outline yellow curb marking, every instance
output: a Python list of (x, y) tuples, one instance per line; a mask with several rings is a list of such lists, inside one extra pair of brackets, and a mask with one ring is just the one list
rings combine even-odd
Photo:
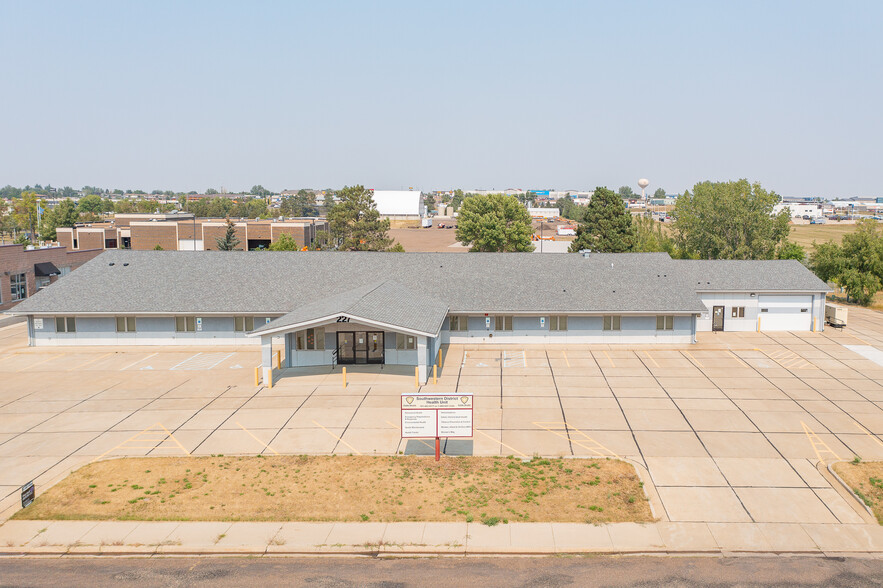
[(317, 422), (315, 421), (311, 421), (316, 425), (323, 429), (330, 435), (351, 449), (355, 453), (358, 455), (363, 455), (351, 445), (345, 441)]
[(86, 366), (98, 361), (111, 355), (116, 352), (109, 352), (105, 354), (88, 361), (80, 364), (73, 369), (80, 369)]
[[(534, 422), (533, 424), (536, 426), (574, 443), (585, 449), (594, 453), (601, 457), (614, 457), (617, 459), (623, 459), (612, 451), (599, 443), (582, 431), (576, 428), (570, 427), (563, 422)], [(572, 435), (569, 437), (561, 431), (556, 430), (549, 427), (554, 425), (567, 427), (570, 432), (580, 435), (590, 446), (583, 443), (578, 439), (574, 439)]]
[(267, 444), (262, 441), (252, 433), (246, 428), (238, 422), (236, 422), (237, 426), (238, 426), (256, 441), (260, 444), (274, 453), (274, 454), (279, 455), (277, 451)]
[[(821, 438), (817, 435), (801, 420), (801, 424), (807, 437), (811, 444), (820, 462), (824, 465), (826, 465), (826, 461), (821, 456), (822, 453), (828, 453), (834, 456), (835, 460), (840, 460), (841, 458), (834, 452), (830, 448)], [(820, 446), (823, 450), (819, 450)]]

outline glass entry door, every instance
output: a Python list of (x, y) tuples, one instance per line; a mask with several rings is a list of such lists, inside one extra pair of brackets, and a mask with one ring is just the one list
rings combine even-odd
[(383, 364), (385, 358), (383, 332), (373, 332), (361, 331), (351, 332), (339, 331), (337, 334), (338, 364)]

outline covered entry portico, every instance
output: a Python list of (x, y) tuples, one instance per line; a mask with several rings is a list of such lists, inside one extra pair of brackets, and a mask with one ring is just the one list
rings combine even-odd
[(261, 336), (262, 352), (262, 366), (266, 382), (273, 367), (273, 337), (283, 337), (285, 347), (282, 367), (293, 367), (351, 365), (397, 365), (417, 367), (419, 381), (427, 382), (429, 367), (441, 343), (440, 332), (448, 311), (447, 305), (396, 283), (387, 281), (369, 286), (357, 288), (320, 301), (308, 304), (274, 320), (248, 335), (254, 337)]

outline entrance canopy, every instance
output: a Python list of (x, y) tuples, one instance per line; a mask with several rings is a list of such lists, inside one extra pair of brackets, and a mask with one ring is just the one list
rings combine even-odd
[(449, 308), (445, 303), (392, 281), (385, 281), (355, 288), (323, 299), (321, 291), (316, 293), (317, 300), (309, 302), (252, 332), (248, 336), (263, 336), (288, 332), (332, 322), (353, 322), (399, 332), (430, 337), (438, 337)]

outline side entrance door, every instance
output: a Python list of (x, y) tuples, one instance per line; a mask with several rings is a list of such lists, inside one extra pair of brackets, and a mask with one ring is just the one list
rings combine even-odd
[(714, 306), (712, 316), (712, 331), (724, 331), (724, 306)]

